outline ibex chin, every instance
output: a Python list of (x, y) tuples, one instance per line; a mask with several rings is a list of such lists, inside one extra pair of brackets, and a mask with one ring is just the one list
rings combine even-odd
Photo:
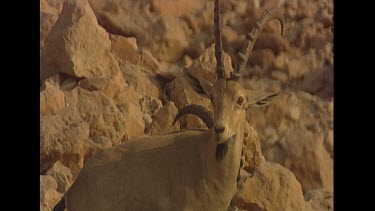
[(202, 107), (195, 105), (188, 106), (180, 110), (175, 120), (185, 114), (194, 114), (201, 118), (206, 124), (209, 129), (193, 129), (157, 136), (147, 136), (131, 141), (125, 142), (119, 145), (96, 154), (87, 161), (74, 182), (59, 203), (55, 206), (54, 210), (82, 211), (133, 210), (227, 210), (237, 190), (237, 176), (239, 171), (244, 133), (246, 108), (250, 106), (266, 106), (276, 94), (260, 94), (244, 89), (241, 83), (241, 78), (251, 51), (257, 38), (264, 27), (271, 19), (279, 19), (283, 30), (284, 18), (276, 11), (270, 12), (266, 10), (257, 22), (252, 32), (247, 35), (244, 49), (239, 54), (240, 60), (229, 78), (225, 78), (222, 54), (221, 36), (219, 20), (220, 8), (219, 0), (216, 0), (214, 9), (215, 43), (215, 49), (217, 80), (213, 86), (203, 79), (197, 79), (193, 85), (196, 89), (201, 90), (211, 99), (213, 106), (212, 114)]

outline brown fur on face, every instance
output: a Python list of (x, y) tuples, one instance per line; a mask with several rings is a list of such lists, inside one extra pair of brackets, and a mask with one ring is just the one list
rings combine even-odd
[(242, 126), (245, 119), (246, 92), (238, 82), (234, 80), (219, 79), (215, 84), (210, 91), (209, 95), (214, 109), (214, 128), (224, 128), (223, 132), (217, 133), (215, 132), (218, 144), (222, 144), (230, 138), (234, 136), (238, 130), (238, 128)]

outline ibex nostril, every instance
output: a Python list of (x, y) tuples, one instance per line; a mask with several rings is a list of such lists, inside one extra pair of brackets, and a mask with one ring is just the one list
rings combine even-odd
[(225, 127), (223, 126), (218, 126), (214, 127), (214, 129), (217, 134), (222, 133), (225, 129)]

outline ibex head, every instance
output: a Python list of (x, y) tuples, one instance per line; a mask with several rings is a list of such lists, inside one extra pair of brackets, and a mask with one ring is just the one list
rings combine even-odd
[(216, 83), (212, 85), (207, 81), (203, 79), (196, 79), (197, 83), (193, 83), (193, 87), (197, 90), (204, 92), (206, 96), (210, 98), (213, 106), (213, 115), (204, 107), (196, 105), (190, 105), (180, 110), (175, 119), (176, 120), (185, 114), (193, 114), (198, 116), (204, 121), (208, 128), (213, 128), (217, 143), (220, 144), (224, 143), (236, 134), (239, 128), (243, 127), (243, 123), (245, 116), (246, 109), (250, 106), (263, 106), (268, 105), (277, 94), (261, 93), (256, 92), (245, 89), (242, 84), (242, 75), (255, 42), (266, 24), (271, 20), (278, 19), (281, 24), (281, 33), (283, 32), (284, 20), (283, 16), (276, 11), (271, 11), (266, 10), (258, 20), (252, 31), (246, 37), (246, 42), (243, 50), (239, 53), (240, 61), (236, 66), (229, 78), (225, 78), (225, 69), (223, 64), (220, 23), (220, 1), (216, 0), (214, 9), (215, 43), (215, 55), (217, 63), (216, 71), (217, 77)]

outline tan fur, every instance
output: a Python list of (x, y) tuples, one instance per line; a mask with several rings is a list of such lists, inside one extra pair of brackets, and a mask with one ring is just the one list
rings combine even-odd
[[(241, 86), (237, 82), (231, 81), (219, 80), (211, 89), (215, 112), (215, 116), (218, 120), (222, 121), (226, 128), (223, 136), (218, 136), (211, 130), (187, 130), (160, 136), (148, 136), (132, 141), (126, 142), (97, 154), (87, 161), (76, 180), (65, 196), (68, 211), (125, 210), (226, 210), (236, 191), (237, 185), (236, 181), (241, 154), (245, 116), (245, 109), (236, 105), (237, 97), (244, 94)], [(223, 160), (216, 159), (215, 154), (218, 141), (224, 139), (228, 145), (228, 151)]]

